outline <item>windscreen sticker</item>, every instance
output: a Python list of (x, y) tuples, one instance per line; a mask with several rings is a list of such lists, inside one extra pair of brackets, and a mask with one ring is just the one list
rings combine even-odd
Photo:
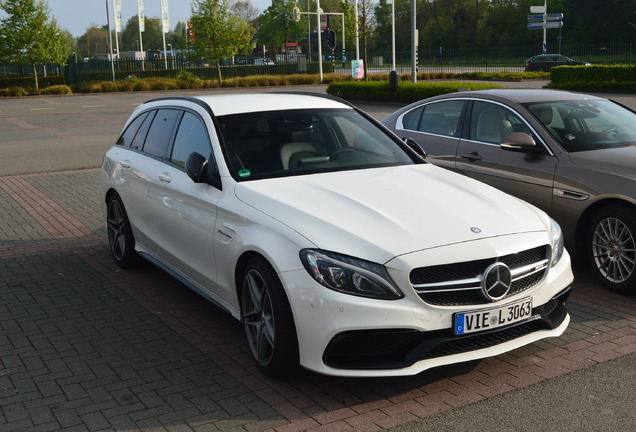
[(247, 169), (242, 169), (238, 171), (238, 176), (242, 178), (245, 178), (251, 176), (251, 171)]

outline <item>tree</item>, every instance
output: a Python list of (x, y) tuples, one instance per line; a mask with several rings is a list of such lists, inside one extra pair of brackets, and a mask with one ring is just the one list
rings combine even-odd
[(259, 15), (260, 11), (252, 5), (249, 0), (238, 0), (232, 7), (232, 12), (234, 13), (242, 19), (250, 23), (254, 23)]
[(293, 17), (292, 12), (293, 8), (296, 4), (296, 0), (272, 0), (271, 6), (266, 9), (258, 19), (259, 28), (258, 35), (258, 44), (268, 45), (272, 47), (281, 47), (284, 51), (286, 42), (293, 41), (298, 42), (306, 35), (306, 26), (300, 22), (296, 22)]
[(0, 61), (12, 64), (32, 64), (35, 87), (38, 91), (39, 87), (36, 64), (43, 62), (65, 64), (71, 49), (66, 33), (58, 27), (56, 20), (50, 17), (48, 3), (44, 0), (0, 0), (0, 10), (4, 11), (7, 16), (0, 20)]
[(253, 46), (252, 38), (254, 34), (254, 29), (249, 23), (232, 12), (230, 0), (192, 0), (192, 10), (191, 25), (194, 35), (194, 47), (198, 55), (209, 58), (216, 63), (217, 77), (220, 85), (222, 85), (222, 77), (220, 65), (220, 61), (241, 53), (247, 53)]
[(93, 23), (89, 28), (87, 28), (84, 34), (77, 38), (77, 52), (80, 58), (90, 58), (97, 54), (103, 54), (108, 52), (108, 33), (107, 26), (100, 27)]
[[(144, 25), (144, 31), (142, 34), (144, 51), (148, 51), (155, 52), (163, 49), (162, 23), (158, 17), (150, 18), (146, 17)], [(121, 34), (121, 51), (138, 51), (140, 47), (139, 40), (139, 23), (137, 15), (133, 15), (126, 23)]]

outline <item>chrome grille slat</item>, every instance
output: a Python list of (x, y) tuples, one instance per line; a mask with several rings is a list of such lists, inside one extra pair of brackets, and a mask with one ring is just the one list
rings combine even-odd
[(422, 300), (429, 304), (447, 306), (489, 304), (481, 294), (481, 285), (483, 274), (487, 267), (498, 261), (505, 263), (510, 269), (512, 277), (511, 289), (505, 298), (510, 297), (533, 287), (542, 280), (548, 267), (549, 259), (549, 246), (543, 246), (500, 257), (496, 257), (468, 262), (462, 262), (414, 269), (409, 276), (413, 287)]

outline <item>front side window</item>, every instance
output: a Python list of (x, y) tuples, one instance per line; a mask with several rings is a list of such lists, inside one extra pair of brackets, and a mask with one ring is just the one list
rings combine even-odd
[(199, 117), (189, 112), (185, 112), (180, 123), (176, 134), (171, 156), (170, 161), (185, 168), (185, 162), (190, 154), (194, 152), (198, 153), (208, 158), (210, 154), (210, 146), (207, 129)]
[(218, 118), (228, 164), (236, 179), (243, 180), (352, 169), (357, 169), (405, 164), (413, 164), (416, 160), (408, 153), (389, 135), (370, 121), (352, 109), (330, 109), (326, 110), (306, 109), (307, 110), (278, 111), (222, 116)]

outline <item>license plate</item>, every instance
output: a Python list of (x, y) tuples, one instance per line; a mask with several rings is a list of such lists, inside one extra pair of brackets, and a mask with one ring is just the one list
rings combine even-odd
[(526, 298), (517, 302), (503, 306), (470, 312), (458, 313), (454, 314), (454, 327), (455, 335), (459, 335), (487, 330), (505, 326), (517, 322), (522, 321), (530, 317), (532, 313), (532, 302), (531, 298)]

